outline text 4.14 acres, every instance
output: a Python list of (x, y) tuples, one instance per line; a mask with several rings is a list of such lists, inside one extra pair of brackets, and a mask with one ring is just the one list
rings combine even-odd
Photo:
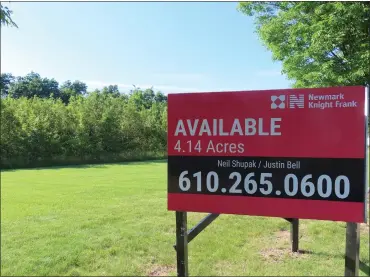
[[(190, 119), (184, 120), (178, 120), (174, 135), (177, 136), (181, 135), (184, 136), (230, 136), (281, 136), (280, 128), (281, 118), (271, 118), (265, 122), (263, 118), (253, 119), (255, 118), (249, 118), (241, 119), (235, 118), (230, 129), (225, 128), (223, 119), (214, 119), (210, 121), (206, 119), (200, 121), (199, 119), (191, 120)], [(174, 150), (180, 153), (189, 152), (187, 153), (197, 152), (201, 152), (204, 146), (206, 153), (224, 154), (229, 153), (233, 154), (236, 153), (244, 153), (244, 143), (224, 143), (218, 142), (216, 143), (210, 140), (205, 145), (201, 145), (201, 141), (195, 141), (189, 140), (184, 143), (178, 140), (175, 145)]]
[[(211, 139), (207, 144), (205, 149), (206, 153), (220, 153), (218, 154), (227, 153), (244, 153), (244, 144), (242, 143), (214, 143)], [(174, 148), (174, 149), (180, 153), (182, 152), (186, 152), (190, 153), (195, 152), (199, 152), (199, 154), (202, 150), (202, 144), (200, 140), (189, 140), (182, 143), (178, 140)]]

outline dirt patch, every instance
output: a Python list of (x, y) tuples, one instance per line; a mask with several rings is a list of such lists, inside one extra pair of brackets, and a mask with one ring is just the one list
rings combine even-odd
[(274, 262), (280, 262), (289, 257), (296, 258), (303, 258), (308, 256), (308, 254), (312, 254), (312, 252), (303, 250), (299, 250), (298, 252), (292, 252), (291, 249), (285, 248), (269, 248), (262, 250), (261, 253), (260, 253), (265, 261)]
[(281, 230), (276, 233), (276, 238), (280, 240), (284, 240), (289, 242), (290, 240), (290, 231), (286, 230)]
[(285, 249), (290, 243), (290, 232), (291, 231), (282, 229), (279, 231), (275, 232), (272, 242), (275, 248), (283, 248)]
[[(285, 245), (288, 243), (290, 244), (290, 229), (281, 228), (279, 231), (275, 232), (275, 237), (278, 243)], [(307, 226), (306, 224), (299, 223), (299, 240), (309, 241), (310, 239), (306, 234)]]
[(148, 276), (169, 276), (170, 273), (176, 270), (176, 266), (172, 265), (167, 265), (163, 266), (159, 265), (156, 265), (149, 271)]
[(260, 254), (261, 254), (264, 260), (268, 261), (279, 262), (283, 260), (286, 255), (287, 252), (286, 249), (271, 248), (267, 248), (267, 249), (262, 250)]

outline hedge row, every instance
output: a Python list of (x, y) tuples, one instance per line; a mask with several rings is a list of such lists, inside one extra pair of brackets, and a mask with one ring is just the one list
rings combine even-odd
[(153, 102), (150, 107), (141, 105), (135, 97), (118, 97), (108, 94), (92, 93), (87, 96), (73, 96), (67, 106), (60, 99), (46, 98), (20, 98), (16, 99), (8, 97), (1, 99), (1, 168), (14, 168), (74, 164), (97, 162), (114, 162), (132, 160), (138, 160), (154, 158), (162, 158), (166, 156), (167, 130), (167, 107), (165, 102)]

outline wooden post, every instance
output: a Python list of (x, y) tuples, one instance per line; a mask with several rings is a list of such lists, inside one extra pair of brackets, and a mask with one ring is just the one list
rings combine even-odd
[(185, 212), (176, 212), (176, 242), (177, 264), (177, 276), (180, 277), (187, 277), (188, 275), (188, 245), (187, 222), (187, 213)]
[(346, 243), (345, 266), (345, 276), (358, 276), (359, 266), (359, 257), (360, 235), (360, 227), (358, 223), (347, 222), (346, 231)]
[(291, 230), (290, 237), (292, 245), (292, 252), (298, 252), (299, 246), (299, 219), (293, 218), (291, 221)]

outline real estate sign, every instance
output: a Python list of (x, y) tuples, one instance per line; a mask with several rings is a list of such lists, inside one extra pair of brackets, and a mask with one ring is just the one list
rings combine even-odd
[(344, 87), (301, 89), (168, 94), (168, 210), (252, 215), (293, 218), (315, 219), (354, 222), (364, 222), (366, 217), (367, 157), (366, 137), (367, 131), (367, 102), (366, 87)]

